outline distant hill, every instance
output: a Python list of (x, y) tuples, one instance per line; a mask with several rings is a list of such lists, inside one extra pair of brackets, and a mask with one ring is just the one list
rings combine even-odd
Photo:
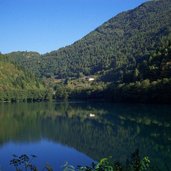
[(13, 52), (6, 54), (6, 57), (9, 58), (8, 60), (24, 68), (30, 72), (34, 73), (35, 74), (36, 72), (37, 76), (39, 72), (38, 69), (38, 61), (41, 59), (38, 59), (42, 56), (37, 52), (29, 51), (30, 52), (26, 51), (15, 51), (17, 52)]
[(0, 55), (0, 101), (16, 101), (21, 100), (19, 101), (28, 100), (30, 101), (35, 100), (45, 100), (47, 97), (47, 91), (44, 84), (37, 79), (36, 78), (34, 75), (30, 74), (30, 72), (23, 71), (20, 67), (18, 67), (13, 64), (6, 61), (6, 57)]
[(29, 51), (31, 52), (25, 51), (18, 51), (16, 52), (12, 52), (7, 54), (7, 56), (9, 56), (13, 58), (25, 58), (30, 59), (31, 58), (40, 57), (41, 55), (37, 52)]

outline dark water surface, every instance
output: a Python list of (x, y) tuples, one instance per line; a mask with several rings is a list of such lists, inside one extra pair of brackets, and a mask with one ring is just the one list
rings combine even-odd
[[(24, 103), (16, 104), (0, 104), (0, 170), (9, 171), (15, 170), (9, 164), (13, 154), (19, 155), (24, 154), (39, 156), (32, 162), (36, 164), (41, 171), (47, 162), (57, 171), (62, 170), (61, 167), (66, 161), (73, 165), (88, 165), (94, 160), (98, 160), (104, 157), (111, 156), (115, 159), (122, 162), (126, 160), (130, 155), (133, 152), (138, 148), (140, 151), (141, 156), (148, 156), (153, 164), (157, 165), (162, 170), (167, 170), (167, 167), (171, 168), (171, 106), (163, 105), (142, 105), (124, 104), (96, 103), (75, 102), (70, 103), (40, 103), (28, 104)], [(96, 117), (89, 117), (94, 115)]]

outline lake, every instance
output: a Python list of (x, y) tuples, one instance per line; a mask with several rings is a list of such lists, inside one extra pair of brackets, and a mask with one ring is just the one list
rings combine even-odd
[(131, 153), (138, 149), (139, 149), (141, 156), (148, 156), (153, 164), (162, 170), (167, 170), (167, 167), (171, 168), (171, 106), (167, 105), (151, 105), (129, 104), (116, 104), (100, 102), (72, 102), (68, 103), (64, 102), (58, 103), (36, 103), (0, 104), (0, 170), (7, 171), (12, 171), (16, 169), (9, 164), (10, 160), (14, 158), (14, 154), (18, 156), (24, 154), (38, 156), (31, 161), (37, 165), (41, 171), (47, 163), (50, 165), (57, 171), (62, 170), (62, 166), (67, 162), (74, 166), (81, 165), (89, 165), (92, 161), (96, 161), (104, 157), (112, 156), (116, 160), (122, 162), (129, 158)]

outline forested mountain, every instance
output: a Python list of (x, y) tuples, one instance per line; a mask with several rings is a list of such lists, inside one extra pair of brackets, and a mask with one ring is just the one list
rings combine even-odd
[[(169, 102), (171, 99), (171, 30), (171, 0), (153, 0), (145, 3), (132, 10), (127, 11), (119, 14), (108, 21), (78, 41), (71, 45), (43, 55), (33, 52), (16, 52), (7, 55), (9, 60), (19, 65), (32, 72), (41, 78), (52, 78), (54, 83), (55, 84), (48, 84), (55, 87), (56, 94), (55, 98), (73, 97), (76, 98), (102, 98), (106, 97), (118, 101), (130, 101), (128, 100), (145, 102), (146, 101)], [(87, 79), (93, 77), (94, 81), (90, 82)]]
[[(26, 58), (22, 59), (18, 58), (17, 62), (24, 63), (25, 67), (32, 70), (39, 75), (44, 76), (54, 76), (58, 78), (62, 78), (79, 76), (80, 74), (86, 75), (95, 74), (99, 71), (105, 71), (112, 68), (114, 72), (122, 71), (122, 69), (126, 67), (126, 71), (127, 70), (134, 68), (140, 63), (147, 58), (148, 58), (151, 53), (171, 39), (170, 33), (171, 33), (171, 0), (160, 0), (156, 1), (149, 1), (132, 10), (122, 13), (111, 19), (80, 40), (76, 42), (70, 46), (45, 54), (41, 58), (35, 54), (36, 58)], [(9, 54), (9, 56), (13, 56), (13, 54)]]
[(33, 75), (28, 72), (24, 71), (19, 67), (18, 67), (13, 64), (6, 61), (6, 57), (0, 55), (0, 101), (23, 101), (44, 100), (48, 98), (48, 92), (46, 89), (44, 84)]
[(15, 51), (17, 52), (13, 52), (6, 54), (6, 56), (8, 59), (8, 61), (12, 61), (11, 62), (24, 68), (30, 72), (36, 73), (38, 76), (39, 71), (38, 70), (38, 61), (41, 59), (38, 59), (42, 56), (37, 52), (34, 52), (30, 51), (32, 52), (24, 51)]
[(165, 39), (170, 38), (171, 28), (171, 0), (161, 0), (159, 1), (151, 1), (144, 4), (133, 10), (126, 12), (122, 13), (111, 19), (79, 41), (68, 47), (44, 55), (44, 62), (45, 66), (41, 66), (47, 68), (49, 65), (49, 72), (54, 73), (57, 77), (76, 76), (78, 72), (82, 73), (86, 75), (94, 74), (99, 71), (113, 68), (115, 72), (118, 69), (122, 69), (123, 66), (128, 68), (134, 67), (139, 63), (143, 61), (150, 53), (156, 50), (162, 44), (160, 43), (165, 43)]

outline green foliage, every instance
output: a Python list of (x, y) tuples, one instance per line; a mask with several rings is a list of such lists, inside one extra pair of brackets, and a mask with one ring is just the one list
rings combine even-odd
[[(94, 162), (90, 165), (92, 166), (77, 166), (77, 168), (76, 168), (68, 163), (67, 161), (62, 168), (63, 168), (63, 171), (148, 171), (150, 168), (150, 159), (149, 161), (148, 157), (144, 157), (141, 161), (139, 154), (139, 152), (137, 149), (131, 156), (131, 160), (126, 163), (126, 165), (119, 162), (114, 162), (112, 158), (113, 157), (105, 158), (101, 159), (99, 162), (95, 163)], [(31, 160), (30, 157), (27, 155), (26, 154), (19, 156), (19, 157), (15, 155), (13, 157), (15, 158), (10, 161), (10, 165), (12, 165), (15, 167), (16, 171), (38, 171), (37, 167), (32, 164), (32, 159), (36, 157), (35, 155), (31, 155)], [(46, 169), (48, 171), (53, 171), (52, 167), (49, 165), (47, 165), (43, 168)]]
[(147, 156), (145, 157), (141, 160), (141, 164), (140, 169), (142, 171), (148, 170), (148, 169), (150, 166), (150, 161), (148, 157)]
[(41, 81), (34, 76), (34, 75), (29, 72), (27, 72), (19, 67), (13, 64), (6, 61), (6, 57), (5, 57), (1, 55), (0, 62), (0, 101), (9, 101), (13, 102), (18, 101), (29, 101), (42, 100), (46, 100), (48, 96), (49, 92), (46, 88), (42, 81)]
[(66, 100), (68, 98), (69, 94), (69, 90), (62, 84), (63, 85), (57, 84), (54, 88), (55, 92), (54, 97), (54, 99), (61, 100)]
[[(29, 72), (35, 73), (37, 72), (36, 65), (39, 65), (39, 59), (41, 55), (37, 52), (31, 52), (23, 51), (19, 51), (17, 52), (12, 52), (8, 54), (6, 54), (6, 59), (4, 60), (9, 61), (10, 61), (14, 63), (15, 64), (19, 65), (21, 67), (26, 69), (27, 71), (28, 69), (29, 68), (30, 68)], [(29, 65), (27, 62), (27, 61), (31, 61), (31, 62)], [(28, 66), (29, 67), (25, 67), (27, 64)]]
[(114, 162), (112, 158), (113, 157), (105, 158), (101, 159), (97, 164), (93, 163), (92, 162), (92, 166), (89, 167), (89, 166), (84, 167), (80, 166), (78, 167), (78, 171), (146, 171), (150, 169), (150, 159), (149, 161), (148, 157), (144, 157), (141, 161), (139, 154), (139, 151), (137, 150), (131, 155), (131, 159), (129, 162), (127, 159), (127, 163), (125, 165), (119, 162)]

